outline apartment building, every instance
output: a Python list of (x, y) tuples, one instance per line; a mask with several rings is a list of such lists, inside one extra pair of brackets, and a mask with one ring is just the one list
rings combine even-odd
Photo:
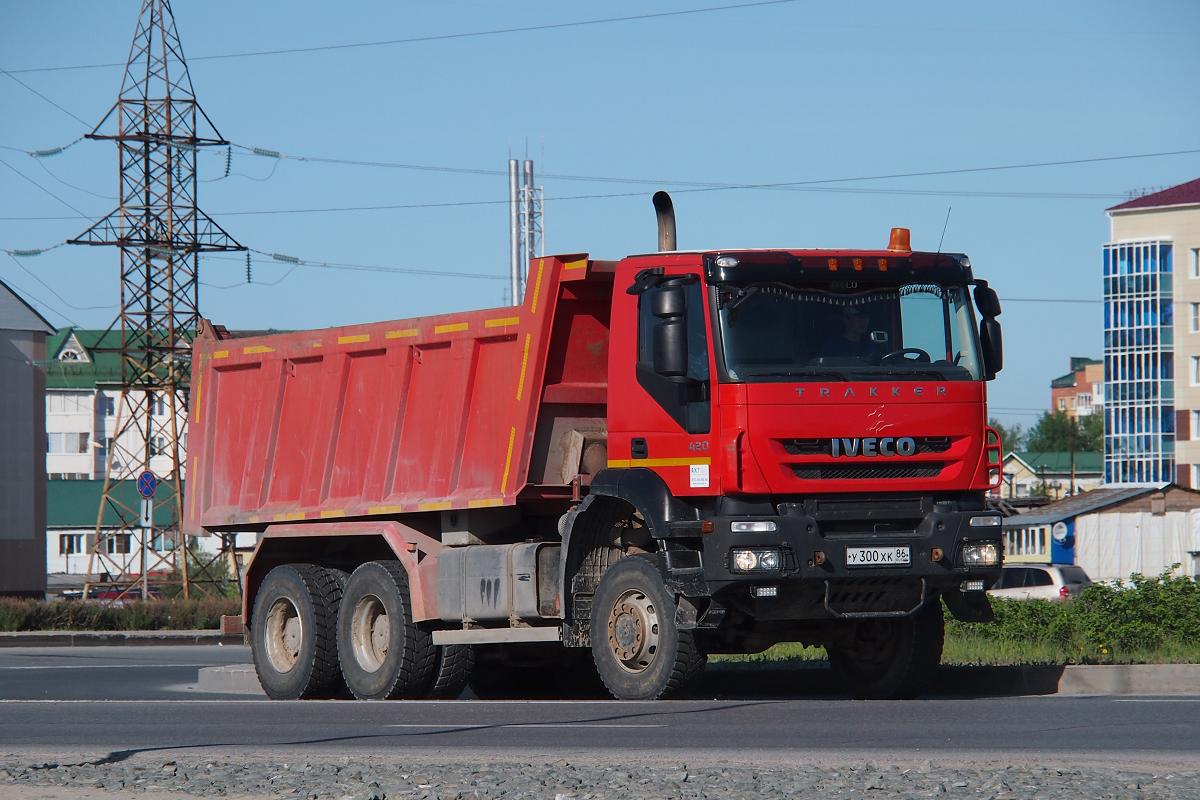
[(1158, 484), (1174, 481), (1186, 487), (1200, 487), (1200, 178), (1133, 199), (1108, 209), (1111, 239), (1103, 248), (1105, 343), (1105, 482), (1111, 484)]
[(1104, 395), (1104, 361), (1095, 359), (1075, 356), (1070, 358), (1070, 371), (1066, 374), (1051, 380), (1051, 411), (1065, 413), (1072, 419), (1103, 413)]
[[(48, 339), (46, 349), (46, 473), (52, 479), (95, 479), (104, 477), (106, 464), (116, 430), (121, 378), (120, 332), (63, 328)], [(153, 435), (150, 469), (161, 475), (171, 472), (171, 462), (163, 435)], [(149, 402), (154, 416), (169, 418), (170, 405), (166, 396), (160, 393), (142, 393), (138, 402)], [(126, 432), (120, 447), (130, 452), (141, 452), (146, 440), (135, 432)], [(186, 418), (181, 409), (177, 409), (177, 422), (183, 431)], [(186, 453), (186, 435), (184, 431), (181, 442)], [(118, 470), (130, 465), (117, 464), (113, 466)]]

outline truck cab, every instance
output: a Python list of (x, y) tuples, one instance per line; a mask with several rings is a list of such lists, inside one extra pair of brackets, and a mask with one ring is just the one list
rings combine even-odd
[[(657, 253), (624, 259), (616, 267), (609, 361), (608, 469), (592, 480), (591, 495), (621, 498), (637, 508), (635, 527), (644, 524), (659, 547), (660, 571), (695, 615), (696, 635), (712, 653), (757, 651), (782, 640), (825, 645), (834, 663), (856, 675), (855, 691), (865, 697), (908, 694), (941, 656), (941, 598), (962, 620), (991, 618), (984, 592), (1001, 569), (1000, 515), (986, 507), (984, 494), (1000, 482), (1000, 441), (987, 425), (986, 384), (1002, 366), (997, 297), (961, 254), (911, 252), (906, 229), (894, 229), (886, 250), (729, 250)], [(702, 578), (703, 596), (688, 598), (688, 588)], [(918, 659), (906, 658), (911, 648), (924, 648)]]

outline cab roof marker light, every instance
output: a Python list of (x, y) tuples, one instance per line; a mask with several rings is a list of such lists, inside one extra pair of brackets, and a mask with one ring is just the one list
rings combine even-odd
[(889, 251), (912, 252), (910, 241), (910, 229), (901, 227), (893, 227), (890, 233), (888, 248)]
[(723, 268), (730, 268), (738, 266), (740, 262), (736, 257), (730, 256), (721, 256), (716, 259), (716, 266)]
[(1002, 518), (998, 515), (988, 515), (986, 516), (973, 516), (969, 518), (969, 527), (1000, 527), (1002, 523)]

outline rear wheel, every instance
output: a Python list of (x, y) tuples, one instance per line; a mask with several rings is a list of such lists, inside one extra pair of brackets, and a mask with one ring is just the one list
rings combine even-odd
[(940, 601), (935, 597), (914, 615), (901, 619), (879, 620), (864, 620), (854, 623), (853, 639), (848, 643), (828, 647), (828, 653), (831, 665), (857, 699), (910, 699), (916, 696), (932, 678), (941, 659), (944, 636), (944, 622)]
[(336, 622), (344, 583), (335, 571), (309, 564), (289, 564), (276, 567), (269, 572), (258, 590), (251, 618), (252, 656), (260, 683), (267, 695), (273, 699), (301, 699), (332, 696), (340, 687), (336, 635)]
[(436, 679), (438, 651), (433, 644), (431, 634), (417, 626), (413, 619), (407, 576), (402, 566), (396, 561), (374, 561), (361, 565), (349, 576), (338, 617), (337, 636), (341, 672), (350, 691), (357, 699), (388, 699), (421, 697), (432, 687)]
[(430, 699), (457, 699), (467, 686), (474, 668), (475, 656), (473, 647), (465, 645), (446, 645), (437, 647), (436, 665), (431, 676), (430, 683), (423, 692), (423, 697)]
[(653, 562), (643, 557), (627, 557), (610, 566), (602, 576), (593, 601), (591, 623), (592, 655), (599, 677), (612, 695), (618, 699), (635, 700), (663, 699), (683, 695), (701, 674), (706, 660), (691, 630), (680, 630), (675, 623), (676, 604)]

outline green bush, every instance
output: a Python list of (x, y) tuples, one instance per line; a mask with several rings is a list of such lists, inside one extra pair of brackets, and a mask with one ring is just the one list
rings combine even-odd
[(71, 630), (170, 630), (215, 629), (219, 627), (221, 616), (240, 614), (240, 602), (235, 598), (215, 597), (191, 600), (151, 600), (146, 602), (134, 601), (120, 606), (107, 603), (75, 601), (43, 601), (0, 598), (0, 631)]
[(1155, 653), (1171, 660), (1194, 660), (1200, 650), (1200, 585), (1190, 579), (1165, 572), (1157, 577), (1131, 576), (1128, 586), (1113, 582), (1091, 584), (1074, 600), (1063, 602), (991, 598), (996, 620), (988, 624), (961, 623), (948, 618), (947, 639), (966, 644), (964, 652), (1037, 652), (1039, 662), (1051, 653), (1055, 663), (1106, 663), (1156, 660)]

